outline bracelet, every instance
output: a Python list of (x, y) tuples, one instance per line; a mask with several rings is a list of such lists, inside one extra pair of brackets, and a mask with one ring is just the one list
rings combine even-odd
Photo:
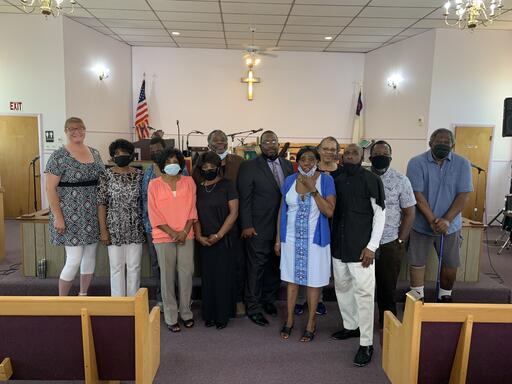
[(217, 239), (219, 239), (219, 236), (217, 234), (213, 234), (213, 236)]

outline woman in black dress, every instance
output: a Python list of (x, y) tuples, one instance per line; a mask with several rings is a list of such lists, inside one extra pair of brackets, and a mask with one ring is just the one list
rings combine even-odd
[(220, 157), (214, 152), (205, 152), (199, 159), (198, 165), (202, 180), (197, 189), (197, 208), (199, 220), (194, 224), (196, 239), (201, 245), (199, 251), (201, 263), (202, 283), (202, 316), (206, 326), (210, 327), (214, 325), (219, 329), (225, 328), (230, 317), (234, 317), (236, 301), (235, 290), (235, 253), (233, 248), (234, 238), (238, 236), (235, 224), (238, 214), (238, 194), (233, 183), (220, 177), (219, 172), (221, 161)]

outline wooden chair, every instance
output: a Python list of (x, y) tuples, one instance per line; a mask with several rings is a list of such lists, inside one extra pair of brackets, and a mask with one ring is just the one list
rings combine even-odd
[(433, 383), (438, 384), (486, 383), (501, 384), (512, 383), (512, 304), (445, 304), (423, 303), (409, 291), (406, 297), (406, 302), (403, 320), (401, 323), (390, 311), (385, 312), (382, 366), (388, 377), (393, 384)]
[(149, 314), (148, 295), (146, 288), (140, 288), (135, 297), (59, 297), (5, 296), (0, 298), (0, 380), (83, 380), (87, 383), (97, 383), (105, 381), (133, 380), (137, 383), (152, 383), (160, 363), (160, 310), (155, 306)]

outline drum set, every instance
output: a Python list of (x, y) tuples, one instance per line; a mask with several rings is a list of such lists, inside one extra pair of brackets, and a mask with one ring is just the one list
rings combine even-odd
[[(500, 249), (497, 254), (500, 255), (504, 249), (509, 249), (512, 245), (512, 193), (505, 195), (505, 204), (503, 209), (489, 222), (489, 226), (495, 221), (501, 223), (503, 233), (501, 237), (494, 242), (497, 244), (501, 241), (503, 241), (505, 237), (508, 237)], [(511, 193), (512, 191), (512, 184), (511, 186)]]

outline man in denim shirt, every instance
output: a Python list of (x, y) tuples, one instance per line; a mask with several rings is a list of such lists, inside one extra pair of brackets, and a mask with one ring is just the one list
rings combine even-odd
[(462, 223), (461, 212), (469, 197), (469, 193), (473, 190), (470, 161), (451, 152), (455, 144), (453, 133), (447, 129), (438, 129), (432, 133), (429, 143), (430, 150), (411, 159), (408, 164), (407, 175), (410, 180), (417, 202), (417, 212), (411, 233), (408, 254), (411, 290), (417, 291), (420, 297), (424, 297), (424, 277), (426, 260), (432, 245), (439, 251), (440, 243), (440, 235), (444, 235), (443, 261), (441, 270), (439, 295), (436, 299), (441, 302), (452, 302), (451, 294), (460, 260), (459, 253)]

